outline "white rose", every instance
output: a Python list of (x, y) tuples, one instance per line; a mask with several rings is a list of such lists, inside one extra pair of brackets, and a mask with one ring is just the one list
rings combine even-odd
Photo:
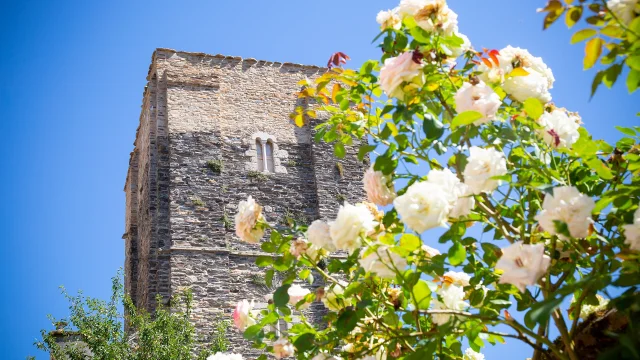
[(471, 276), (463, 272), (448, 271), (450, 272), (446, 272), (443, 276), (443, 280), (445, 284), (455, 285), (464, 287), (469, 285), (470, 277)]
[(240, 331), (244, 331), (248, 327), (253, 325), (257, 322), (250, 316), (250, 314), (254, 306), (254, 301), (252, 300), (250, 304), (247, 300), (243, 300), (238, 302), (236, 307), (233, 313), (233, 319), (236, 326)]
[(389, 97), (394, 97), (402, 99), (405, 96), (401, 86), (403, 82), (410, 82), (415, 78), (422, 73), (423, 62), (417, 63), (413, 58), (413, 50), (402, 54), (396, 57), (387, 58), (384, 62), (379, 75), (380, 86)]
[(448, 198), (451, 206), (451, 212), (447, 215), (451, 218), (459, 218), (468, 215), (475, 206), (475, 200), (469, 190), (468, 186), (460, 181), (450, 170), (446, 168), (442, 170), (431, 170), (428, 174), (427, 182), (437, 185), (441, 187), (444, 195)]
[(329, 223), (331, 237), (335, 248), (352, 252), (361, 246), (361, 236), (365, 236), (374, 230), (376, 223), (373, 215), (366, 206), (362, 204), (352, 205), (346, 202), (340, 207), (336, 219)]
[(550, 113), (546, 112), (539, 118), (538, 122), (543, 128), (537, 131), (547, 144), (555, 148), (570, 148), (580, 137), (578, 130), (580, 126), (575, 117), (571, 116), (565, 111), (561, 109), (555, 109)]
[[(439, 289), (438, 294), (442, 301), (438, 300), (433, 300), (433, 310), (446, 310), (463, 311), (470, 305), (463, 301), (465, 294), (461, 286), (450, 285)], [(452, 316), (451, 314), (432, 314), (432, 319), (435, 324), (442, 325), (448, 322)]]
[(384, 175), (382, 172), (373, 170), (373, 165), (365, 173), (363, 179), (364, 188), (367, 194), (368, 200), (373, 203), (381, 206), (385, 206), (391, 204), (396, 195), (395, 193), (394, 186), (389, 176)]
[(640, 207), (634, 212), (634, 223), (623, 226), (625, 239), (625, 244), (629, 245), (630, 249), (640, 251)]
[(544, 254), (544, 245), (540, 243), (534, 245), (524, 244), (519, 240), (506, 248), (502, 249), (502, 255), (496, 265), (496, 269), (504, 271), (498, 282), (502, 284), (507, 283), (516, 286), (521, 292), (525, 291), (526, 286), (535, 284), (546, 272), (550, 263), (550, 257)]
[(344, 289), (348, 284), (345, 282), (341, 282), (338, 284), (336, 284), (332, 287), (328, 286), (324, 288), (324, 293), (321, 299), (322, 303), (330, 310), (335, 311), (339, 311), (346, 306), (350, 304), (351, 300), (350, 298), (344, 299), (339, 298), (344, 294)]
[(503, 183), (501, 180), (492, 179), (492, 177), (505, 175), (507, 172), (506, 160), (503, 153), (493, 148), (484, 149), (479, 147), (474, 146), (470, 148), (470, 155), (468, 158), (468, 162), (464, 171), (465, 184), (469, 185), (469, 189), (473, 194), (490, 193)]
[(438, 255), (442, 255), (440, 251), (436, 249), (426, 245), (422, 245), (421, 248), (421, 250), (425, 253), (428, 258), (431, 258)]
[(381, 11), (377, 14), (376, 19), (377, 23), (380, 24), (380, 30), (392, 29), (399, 30), (402, 24), (401, 20), (397, 14), (397, 9), (392, 9), (394, 10)]
[[(505, 91), (513, 98), (518, 101), (523, 102), (529, 98), (536, 98), (545, 103), (549, 102), (551, 98), (549, 91), (553, 86), (555, 79), (552, 72), (546, 65), (541, 58), (532, 56), (526, 49), (516, 48), (509, 46), (499, 51), (499, 55), (496, 56), (499, 62), (498, 66), (490, 59), (491, 67), (483, 63), (477, 68), (481, 73), (480, 77), (483, 81), (493, 83), (500, 83)], [(528, 73), (523, 76), (508, 76), (516, 68), (521, 68)]]
[(467, 348), (465, 351), (463, 358), (463, 360), (485, 360), (485, 356), (483, 354), (476, 352), (472, 349), (471, 348)]
[(224, 353), (219, 352), (212, 355), (208, 356), (206, 360), (243, 360), (242, 354)]
[(329, 251), (334, 251), (336, 250), (330, 235), (329, 229), (329, 225), (325, 222), (321, 220), (315, 220), (310, 225), (307, 230), (307, 238), (311, 243), (317, 247), (325, 249)]
[(429, 182), (424, 181), (412, 184), (403, 195), (396, 198), (393, 203), (403, 222), (410, 228), (415, 231), (420, 233), (437, 226), (447, 227), (447, 220), (451, 207), (450, 198), (440, 186)]
[(280, 338), (273, 343), (273, 351), (275, 359), (279, 359), (293, 356), (295, 350), (293, 345), (289, 342), (287, 338)]
[(556, 221), (565, 222), (572, 238), (583, 238), (588, 236), (589, 228), (592, 223), (591, 213), (595, 207), (595, 203), (593, 199), (579, 192), (578, 189), (572, 186), (561, 186), (553, 189), (553, 194), (546, 195), (542, 205), (542, 210), (535, 218), (543, 229), (553, 235), (557, 235), (561, 240), (567, 240), (566, 236), (556, 231)]
[(468, 37), (462, 33), (456, 32), (455, 35), (463, 40), (463, 44), (458, 47), (455, 47), (450, 49), (449, 48), (450, 52), (448, 55), (454, 58), (456, 58), (462, 55), (466, 52), (472, 49), (472, 46)]
[(628, 26), (635, 17), (636, 15), (635, 10), (638, 0), (607, 0), (607, 6), (611, 11), (623, 24)]
[(458, 27), (457, 14), (448, 7), (445, 0), (402, 0), (399, 5), (398, 10), (398, 14), (403, 18), (407, 16), (413, 16), (417, 25), (429, 32), (438, 32), (445, 35), (450, 35), (458, 31)]
[(408, 265), (406, 259), (399, 255), (389, 250), (388, 246), (380, 246), (375, 250), (373, 251), (365, 257), (360, 259), (359, 262), (362, 268), (369, 272), (377, 274), (380, 278), (392, 279), (396, 277), (396, 269), (402, 273)]
[[(295, 306), (299, 302), (305, 298), (311, 291), (296, 284), (292, 284), (289, 288), (287, 292), (289, 296), (289, 304)], [(303, 309), (309, 307), (309, 303), (306, 303), (299, 308)]]
[(260, 238), (264, 235), (264, 228), (257, 221), (264, 221), (264, 217), (262, 214), (262, 207), (258, 204), (255, 201), (250, 195), (246, 201), (241, 201), (238, 206), (238, 212), (235, 217), (235, 225), (236, 235), (242, 240), (249, 243), (258, 243)]
[(490, 87), (481, 81), (477, 84), (473, 85), (467, 81), (459, 88), (454, 97), (456, 109), (459, 113), (467, 111), (475, 111), (479, 112), (484, 116), (480, 119), (475, 121), (474, 125), (479, 126), (490, 121), (495, 120), (495, 116), (502, 102), (499, 97)]

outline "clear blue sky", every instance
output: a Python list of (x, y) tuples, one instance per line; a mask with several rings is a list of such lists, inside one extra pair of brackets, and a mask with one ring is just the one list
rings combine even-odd
[[(143, 89), (151, 55), (155, 47), (322, 65), (333, 51), (349, 53), (354, 67), (366, 59), (379, 57), (380, 51), (369, 43), (378, 32), (374, 17), (379, 10), (395, 7), (397, 0), (299, 1), (226, 1), (202, 0), (180, 1), (49, 1), (5, 0), (0, 3), (0, 43), (4, 49), (0, 61), (0, 154), (2, 161), (0, 216), (1, 222), (2, 315), (0, 359), (23, 359), (28, 355), (48, 358), (31, 347), (41, 328), (51, 327), (45, 315), (66, 316), (66, 303), (59, 294), (58, 286), (64, 284), (72, 293), (82, 288), (88, 295), (107, 298), (111, 278), (123, 264), (124, 200), (123, 186), (138, 120)], [(610, 141), (618, 137), (612, 125), (637, 125), (638, 95), (628, 96), (623, 81), (612, 90), (602, 89), (592, 102), (587, 99), (593, 72), (581, 71), (582, 47), (568, 45), (570, 34), (561, 23), (544, 33), (541, 28), (542, 18), (535, 11), (545, 0), (500, 0), (490, 1), (450, 0), (450, 5), (459, 15), (460, 27), (476, 47), (501, 48), (509, 44), (522, 47), (543, 58), (555, 73), (554, 101), (581, 114), (588, 130)], [(507, 345), (486, 350), (487, 359), (525, 359), (523, 349), (512, 341)]]

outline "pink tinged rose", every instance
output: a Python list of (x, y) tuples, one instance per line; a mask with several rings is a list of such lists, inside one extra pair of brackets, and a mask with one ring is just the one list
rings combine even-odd
[(246, 201), (241, 201), (238, 206), (238, 212), (235, 217), (235, 225), (236, 235), (242, 240), (249, 243), (258, 243), (260, 239), (264, 234), (264, 229), (262, 225), (257, 222), (266, 220), (262, 214), (262, 207), (258, 204), (255, 201), (250, 195)]
[(308, 240), (316, 247), (324, 249), (328, 251), (335, 251), (336, 249), (331, 238), (329, 225), (325, 222), (321, 220), (314, 220), (308, 228), (306, 235)]
[[(303, 300), (310, 292), (310, 290), (304, 288), (296, 284), (294, 284), (289, 287), (288, 291), (289, 299), (289, 304), (295, 306), (299, 302)], [(310, 304), (306, 303), (300, 306), (301, 309), (307, 308)]]
[(464, 83), (456, 93), (454, 98), (456, 109), (459, 113), (467, 111), (477, 111), (484, 116), (480, 119), (475, 121), (474, 125), (479, 126), (483, 124), (496, 119), (495, 116), (502, 102), (499, 97), (490, 86), (481, 81), (475, 85), (468, 82)]
[(553, 189), (553, 193), (546, 196), (543, 202), (542, 210), (535, 218), (543, 229), (552, 235), (556, 235), (562, 240), (568, 240), (567, 236), (557, 231), (556, 222), (566, 223), (570, 236), (574, 238), (583, 238), (588, 236), (590, 226), (593, 222), (591, 214), (595, 206), (595, 201), (590, 197), (580, 193), (577, 188), (570, 186), (561, 186)]
[(544, 254), (544, 245), (540, 243), (533, 245), (523, 243), (519, 241), (502, 250), (502, 255), (496, 265), (496, 269), (503, 272), (498, 283), (505, 284), (511, 284), (515, 286), (523, 293), (527, 286), (536, 284), (539, 279), (546, 273), (550, 264), (550, 257)]
[(234, 324), (240, 331), (244, 331), (248, 327), (253, 325), (257, 322), (250, 316), (250, 314), (254, 306), (253, 299), (250, 304), (247, 300), (243, 300), (238, 302), (236, 307), (233, 313)]
[(396, 196), (393, 184), (389, 176), (384, 175), (382, 172), (373, 170), (371, 166), (365, 173), (363, 179), (364, 188), (369, 201), (380, 206), (385, 206), (391, 204)]
[(294, 354), (294, 346), (285, 338), (279, 338), (273, 345), (273, 352), (276, 359), (280, 359), (293, 356)]
[(538, 120), (538, 123), (543, 127), (537, 131), (538, 133), (548, 145), (554, 148), (571, 148), (574, 143), (580, 138), (579, 127), (580, 118), (567, 112), (565, 109), (556, 109), (549, 113), (545, 112)]
[(402, 99), (404, 95), (402, 88), (402, 82), (412, 82), (417, 76), (421, 74), (423, 65), (422, 61), (416, 62), (414, 59), (414, 51), (409, 51), (398, 56), (386, 59), (380, 71), (380, 86), (388, 96)]

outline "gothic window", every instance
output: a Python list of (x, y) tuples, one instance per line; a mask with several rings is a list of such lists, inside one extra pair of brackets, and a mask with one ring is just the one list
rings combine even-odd
[(266, 165), (266, 168), (268, 172), (274, 173), (275, 171), (273, 152), (273, 144), (270, 140), (266, 142), (265, 147), (266, 152), (265, 150), (266, 157), (265, 161)]
[(263, 154), (264, 154), (263, 149), (262, 141), (260, 139), (256, 139), (257, 162), (258, 167), (258, 171), (264, 171), (265, 169), (265, 160)]

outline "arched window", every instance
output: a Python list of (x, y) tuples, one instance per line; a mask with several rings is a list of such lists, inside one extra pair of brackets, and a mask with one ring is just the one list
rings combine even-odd
[(256, 139), (257, 162), (258, 167), (258, 171), (264, 171), (265, 169), (265, 162), (263, 149), (263, 145), (261, 139)]
[(274, 173), (275, 171), (273, 152), (273, 144), (270, 140), (266, 142), (265, 147), (265, 152), (266, 156), (265, 160), (266, 168), (268, 172)]

